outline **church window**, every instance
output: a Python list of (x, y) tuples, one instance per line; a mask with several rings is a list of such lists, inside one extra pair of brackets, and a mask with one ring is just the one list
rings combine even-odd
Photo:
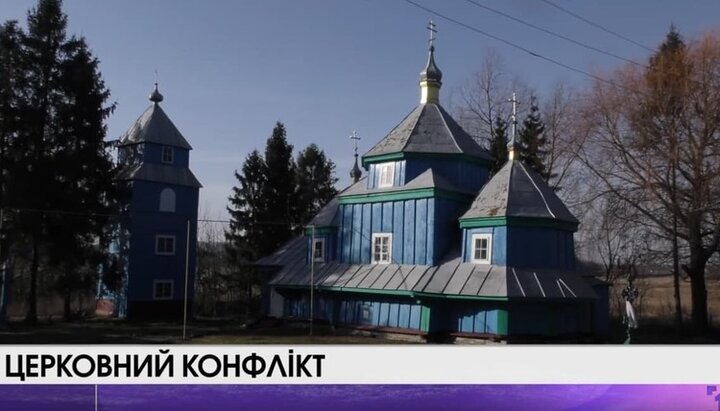
[(162, 235), (158, 235), (156, 238), (156, 255), (175, 255), (175, 236)]
[(492, 234), (476, 234), (472, 236), (472, 262), (474, 263), (487, 264), (491, 264)]
[(176, 198), (174, 190), (170, 188), (166, 188), (161, 191), (160, 196), (159, 211), (164, 212), (176, 212)]
[(372, 262), (378, 264), (388, 264), (391, 262), (392, 246), (392, 234), (386, 233), (376, 233), (378, 234), (373, 234), (372, 239), (373, 244), (372, 253)]
[(162, 148), (162, 163), (168, 164), (172, 164), (174, 159), (174, 155), (173, 148), (171, 147), (165, 146), (163, 147)]
[(392, 163), (384, 163), (378, 165), (379, 174), (378, 187), (388, 187), (393, 186), (395, 166), (395, 164), (391, 162)]
[(325, 243), (324, 239), (314, 239), (312, 251), (313, 261), (318, 262), (324, 262), (325, 258)]
[(154, 292), (153, 290), (153, 298), (156, 300), (169, 300), (173, 298), (173, 288), (174, 282), (171, 280), (155, 280), (153, 283)]

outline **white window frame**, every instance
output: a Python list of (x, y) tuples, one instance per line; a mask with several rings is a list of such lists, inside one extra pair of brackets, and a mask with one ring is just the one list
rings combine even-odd
[(393, 186), (394, 182), (395, 166), (395, 162), (391, 162), (387, 163), (377, 164), (378, 182), (378, 187), (380, 188)]
[[(324, 262), (325, 260), (325, 239), (323, 238), (316, 238), (312, 241), (311, 254), (311, 258), (312, 258), (314, 262)], [(315, 256), (315, 245), (319, 243), (320, 245), (320, 256), (318, 257)]]
[[(153, 300), (171, 300), (173, 299), (174, 291), (174, 281), (172, 280), (154, 280), (153, 283)], [(157, 294), (157, 286), (160, 284), (167, 284), (169, 283), (170, 285), (170, 291), (169, 296), (160, 296), (160, 298)]]
[[(167, 146), (163, 146), (161, 150), (161, 162), (164, 164), (173, 164), (174, 160), (174, 152), (173, 147)], [(166, 153), (169, 153), (169, 159), (166, 159)]]
[[(173, 235), (156, 235), (155, 240), (155, 254), (158, 255), (175, 255), (176, 249), (176, 237)], [(172, 239), (172, 251), (160, 251), (160, 247), (159, 249), (161, 239)]]
[[(492, 258), (492, 234), (486, 233), (480, 233), (478, 234), (473, 234), (471, 238), (470, 253), (471, 251), (471, 262), (479, 264), (491, 264)], [(476, 242), (481, 239), (487, 239), (487, 259), (476, 258)]]
[[(392, 233), (372, 233), (371, 254), (371, 260), (373, 264), (390, 264), (392, 261)], [(387, 260), (382, 260), (382, 249), (380, 255), (381, 259), (376, 259), (375, 252), (375, 247), (377, 239), (388, 238), (387, 244), (388, 248), (387, 253)]]

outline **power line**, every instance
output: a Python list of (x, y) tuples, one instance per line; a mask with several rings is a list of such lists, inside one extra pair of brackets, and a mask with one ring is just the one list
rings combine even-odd
[(467, 24), (419, 4), (412, 0), (402, 0), (411, 5), (452, 23), (456, 24), (467, 29), (517, 49), (537, 58), (541, 59), (566, 69), (580, 74), (593, 79), (631, 92), (643, 94), (641, 91), (634, 90), (610, 80), (598, 76), (572, 66), (566, 64), (552, 58), (544, 56), (525, 47), (504, 39), (500, 37)]
[(552, 31), (515, 17), (511, 15), (472, 0), (465, 0), (469, 3), (477, 7), (491, 12), (534, 29), (579, 46), (602, 54), (611, 57), (636, 65), (642, 67), (647, 68), (647, 66), (643, 64), (602, 49), (593, 46), (576, 40), (561, 34)]
[(654, 52), (655, 50), (631, 39), (607, 28), (601, 25), (583, 17), (575, 13), (556, 4), (549, 0), (540, 0), (545, 3), (575, 18), (584, 22), (605, 32), (635, 45), (649, 51)]

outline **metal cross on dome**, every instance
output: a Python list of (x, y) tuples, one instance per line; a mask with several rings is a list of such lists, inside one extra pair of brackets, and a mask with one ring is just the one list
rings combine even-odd
[(358, 141), (362, 139), (358, 136), (356, 131), (354, 130), (351, 135), (350, 138), (354, 143), (354, 149), (355, 155), (357, 155), (358, 145)]
[(427, 27), (427, 28), (429, 32), (429, 45), (431, 48), (434, 47), (434, 40), (436, 39), (435, 34), (437, 31), (436, 26), (432, 20), (431, 19)]
[(514, 91), (512, 94), (512, 98), (507, 100), (509, 101), (508, 102), (512, 103), (511, 126), (512, 124), (511, 140), (514, 145), (515, 142), (515, 138), (517, 122), (517, 106), (519, 102), (516, 97), (516, 93)]

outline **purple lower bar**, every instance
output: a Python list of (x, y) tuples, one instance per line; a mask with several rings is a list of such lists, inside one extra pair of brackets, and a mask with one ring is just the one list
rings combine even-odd
[[(232, 411), (236, 410), (329, 411), (372, 411), (377, 410), (406, 411), (548, 410), (569, 411), (592, 410), (716, 411), (720, 397), (714, 385), (423, 385), (166, 385), (98, 385), (97, 410), (108, 411)], [(95, 387), (91, 385), (70, 386), (6, 385), (0, 387), (0, 410), (87, 411), (95, 410)]]

